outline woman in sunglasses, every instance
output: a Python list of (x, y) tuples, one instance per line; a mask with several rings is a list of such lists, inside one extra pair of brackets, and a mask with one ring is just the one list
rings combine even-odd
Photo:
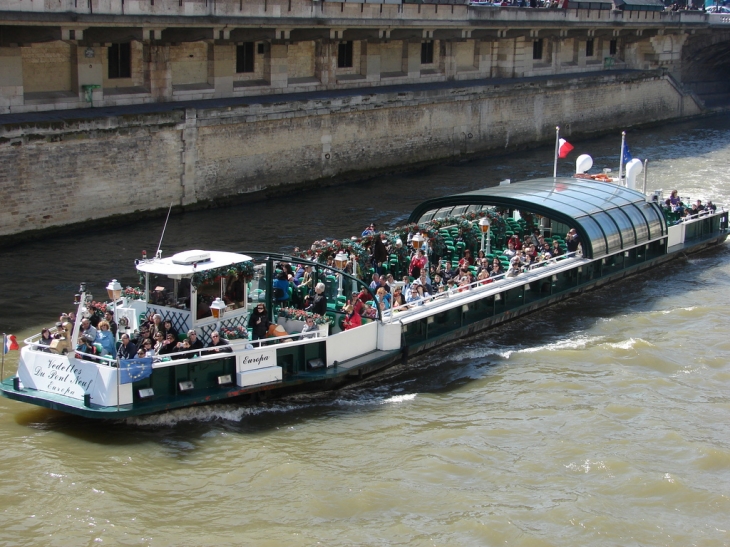
[(251, 314), (248, 322), (248, 326), (252, 331), (252, 340), (265, 339), (271, 322), (269, 321), (267, 312), (264, 304), (259, 302)]

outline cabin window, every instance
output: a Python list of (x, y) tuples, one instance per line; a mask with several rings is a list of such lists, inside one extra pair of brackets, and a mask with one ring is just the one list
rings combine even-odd
[(593, 57), (594, 55), (594, 39), (590, 39), (586, 41), (586, 57)]
[(533, 60), (542, 60), (543, 56), (543, 39), (538, 39), (533, 41)]
[(433, 41), (426, 41), (421, 43), (421, 64), (432, 64), (434, 57), (434, 50)]
[(249, 73), (254, 72), (254, 42), (245, 42), (245, 43), (238, 45), (236, 51), (236, 73)]
[(131, 78), (131, 43), (114, 43), (107, 48), (108, 56), (108, 79)]
[(154, 306), (159, 306), (174, 307), (177, 301), (175, 294), (175, 289), (173, 280), (166, 276), (160, 275), (150, 274), (149, 279), (149, 290), (148, 303)]
[(353, 67), (353, 41), (348, 41), (346, 42), (340, 42), (338, 46), (338, 68), (349, 68)]

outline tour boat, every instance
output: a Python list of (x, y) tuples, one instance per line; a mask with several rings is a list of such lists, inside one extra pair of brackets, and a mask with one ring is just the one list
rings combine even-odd
[[(632, 274), (654, 268), (667, 261), (722, 243), (728, 235), (728, 212), (722, 207), (682, 219), (662, 210), (661, 192), (650, 195), (615, 182), (573, 177), (554, 177), (524, 181), (430, 200), (415, 208), (406, 227), (388, 234), (392, 252), (382, 266), (401, 277), (408, 234), (416, 245), (426, 245), (443, 260), (456, 261), (463, 255), (464, 241), (478, 244), (497, 259), (507, 236), (524, 233), (529, 217), (546, 239), (559, 238), (574, 228), (580, 240), (580, 250), (547, 260), (514, 277), (497, 277), (437, 293), (413, 304), (377, 311), (377, 317), (344, 331), (342, 307), (355, 292), (368, 291), (366, 261), (360, 261), (379, 234), (316, 245), (306, 253), (291, 255), (194, 250), (137, 260), (136, 269), (144, 280), (144, 287), (123, 289), (116, 280), (108, 284), (109, 301), (104, 304), (118, 326), (117, 337), (136, 333), (152, 313), (170, 321), (181, 342), (191, 330), (207, 346), (216, 331), (229, 339), (224, 351), (194, 349), (138, 359), (120, 359), (114, 354), (80, 352), (76, 346), (83, 319), (99, 307), (84, 286), (79, 290), (76, 323), (58, 326), (54, 343), (45, 346), (37, 334), (24, 341), (16, 375), (2, 380), (0, 390), (8, 398), (91, 418), (114, 419), (228, 400), (247, 402), (298, 391), (332, 388), (411, 357), (420, 352), (495, 325)], [(310, 265), (312, 274), (307, 286), (277, 291), (277, 271), (284, 263)], [(321, 281), (328, 304), (326, 314), (316, 316), (297, 308), (310, 289)], [(264, 303), (272, 326), (264, 339), (252, 340), (248, 320), (259, 303)], [(353, 275), (345, 266), (350, 255), (355, 255), (355, 269), (361, 276)], [(306, 317), (314, 318), (318, 328), (303, 333)], [(330, 266), (324, 262), (329, 256), (335, 259)]]

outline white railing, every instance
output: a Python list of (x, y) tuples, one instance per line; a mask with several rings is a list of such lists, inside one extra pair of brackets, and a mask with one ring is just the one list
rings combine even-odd
[(424, 305), (438, 301), (454, 303), (471, 296), (477, 291), (485, 293), (508, 284), (508, 281), (518, 280), (522, 275), (544, 269), (550, 269), (558, 263), (564, 266), (567, 260), (577, 258), (577, 253), (573, 252), (538, 263), (529, 265), (527, 272), (522, 272), (514, 276), (507, 277), (508, 272), (497, 276), (475, 281), (467, 285), (459, 286), (452, 289), (411, 302), (404, 305), (394, 307), (383, 312), (383, 321), (391, 323), (395, 317), (399, 319), (421, 312)]

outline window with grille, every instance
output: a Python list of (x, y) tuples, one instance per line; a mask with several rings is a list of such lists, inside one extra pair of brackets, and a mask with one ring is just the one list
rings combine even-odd
[(543, 56), (543, 39), (538, 39), (533, 41), (533, 60), (542, 60)]
[(237, 46), (236, 53), (236, 73), (247, 73), (254, 72), (254, 42), (246, 42)]
[(338, 68), (351, 68), (353, 65), (353, 41), (348, 41), (346, 42), (340, 42), (338, 46)]
[(131, 78), (131, 43), (114, 43), (107, 48), (108, 56), (108, 79)]
[(422, 42), (421, 47), (421, 64), (433, 64), (434, 52), (433, 41), (425, 41), (427, 42)]

